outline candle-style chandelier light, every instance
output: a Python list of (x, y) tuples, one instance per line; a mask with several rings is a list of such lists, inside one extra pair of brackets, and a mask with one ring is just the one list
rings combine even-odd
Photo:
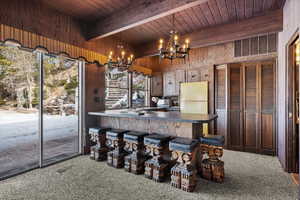
[(123, 45), (118, 45), (117, 48), (120, 54), (115, 56), (114, 55), (113, 51), (110, 51), (109, 55), (108, 56), (108, 60), (106, 64), (109, 68), (117, 68), (122, 71), (125, 70), (127, 70), (133, 63), (134, 59), (134, 55), (132, 54), (129, 55), (131, 56), (125, 57), (126, 53)]
[(187, 38), (186, 38), (184, 43), (181, 45), (179, 41), (179, 37), (177, 32), (175, 28), (175, 14), (173, 14), (172, 17), (172, 22), (173, 30), (170, 31), (170, 37), (165, 46), (165, 43), (163, 39), (160, 39), (159, 42), (159, 55), (160, 59), (168, 59), (172, 61), (172, 60), (177, 58), (184, 59), (189, 56), (190, 46), (190, 40)]

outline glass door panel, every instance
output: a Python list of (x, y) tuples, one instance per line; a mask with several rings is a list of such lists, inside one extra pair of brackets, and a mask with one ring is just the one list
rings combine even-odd
[(14, 47), (5, 46), (1, 45), (0, 48), (0, 179), (8, 177), (28, 170), (39, 166), (39, 100), (39, 65), (37, 61), (37, 54)]
[(78, 82), (79, 74), (79, 65), (78, 61), (71, 60), (66, 58), (47, 55), (43, 55), (43, 118), (42, 122), (43, 146), (43, 166), (69, 157), (78, 154), (79, 149), (78, 145), (79, 131), (79, 100), (78, 96), (79, 86)]

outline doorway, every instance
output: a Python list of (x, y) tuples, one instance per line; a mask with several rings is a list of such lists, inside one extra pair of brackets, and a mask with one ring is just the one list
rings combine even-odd
[(79, 97), (81, 96), (81, 72), (82, 62), (62, 56), (52, 55), (39, 51), (34, 51), (23, 48), (19, 45), (9, 46), (11, 45), (0, 44), (0, 167), (0, 180), (40, 167), (42, 167), (70, 158), (79, 154), (81, 145), (80, 143), (81, 127), (81, 102)]
[(300, 84), (299, 80), (299, 64), (300, 48), (299, 37), (298, 33), (293, 36), (288, 45), (288, 51), (287, 58), (288, 56), (287, 68), (287, 87), (286, 91), (287, 101), (286, 105), (287, 109), (286, 118), (287, 120), (286, 125), (287, 123), (286, 147), (286, 153), (287, 151), (286, 158), (286, 171), (292, 173), (298, 177), (299, 171), (299, 88)]

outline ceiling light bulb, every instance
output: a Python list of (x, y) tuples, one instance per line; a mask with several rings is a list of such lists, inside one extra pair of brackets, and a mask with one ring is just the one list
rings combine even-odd
[(163, 39), (160, 39), (159, 42), (161, 45), (163, 43)]
[(132, 54), (129, 56), (132, 58), (135, 56)]
[(185, 41), (188, 45), (190, 41), (189, 40), (189, 39), (186, 39)]
[(110, 51), (110, 55), (113, 55), (113, 51)]
[(178, 36), (176, 34), (174, 37), (174, 40), (178, 40)]

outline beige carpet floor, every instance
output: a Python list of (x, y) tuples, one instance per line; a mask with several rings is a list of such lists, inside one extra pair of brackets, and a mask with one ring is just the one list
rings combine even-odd
[(171, 187), (169, 183), (156, 183), (139, 175), (130, 174), (121, 169), (115, 169), (107, 166), (105, 162), (100, 163), (90, 160), (88, 156), (82, 156), (45, 168), (35, 170), (0, 182), (0, 200), (32, 200), (30, 199), (38, 200), (99, 200), (123, 200), (127, 199), (132, 200), (184, 200), (239, 199), (243, 200), (252, 199), (275, 199), (281, 200), (298, 199), (298, 188), (292, 181), (290, 175), (284, 172), (281, 168), (277, 158), (273, 157), (240, 152), (225, 151), (223, 159), (225, 162), (225, 182), (221, 184), (210, 182), (199, 178), (197, 187), (195, 193), (188, 193), (175, 188)]

